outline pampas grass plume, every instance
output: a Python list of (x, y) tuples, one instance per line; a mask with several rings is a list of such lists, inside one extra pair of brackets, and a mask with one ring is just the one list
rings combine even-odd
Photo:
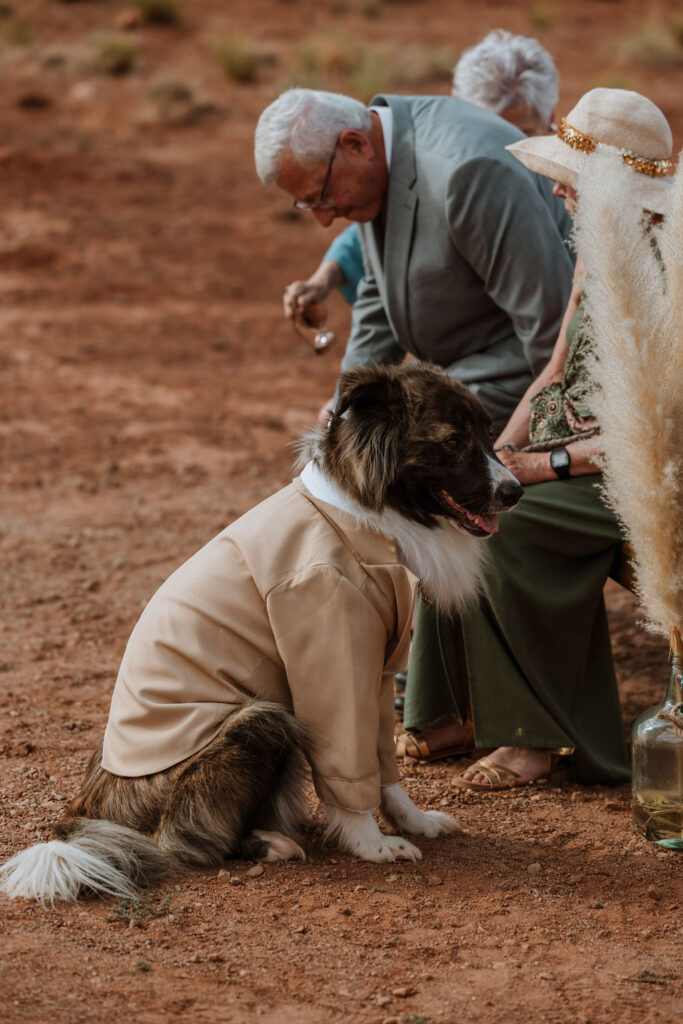
[[(631, 194), (634, 173), (614, 150), (601, 148), (588, 159), (580, 177), (576, 235), (577, 248), (586, 266), (586, 303), (593, 326), (595, 355), (593, 374), (601, 389), (593, 403), (602, 428), (604, 495), (622, 524), (635, 552), (638, 595), (651, 630), (668, 636), (672, 629), (683, 630), (683, 380), (683, 172), (680, 165), (671, 190), (671, 199), (663, 225), (648, 232), (646, 216)], [(650, 238), (656, 238), (659, 260)]]

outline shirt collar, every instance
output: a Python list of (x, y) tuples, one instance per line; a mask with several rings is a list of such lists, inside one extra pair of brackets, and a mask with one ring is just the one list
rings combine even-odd
[(387, 170), (390, 171), (393, 136), (393, 114), (390, 106), (371, 106), (369, 109), (378, 115), (382, 127), (386, 158)]

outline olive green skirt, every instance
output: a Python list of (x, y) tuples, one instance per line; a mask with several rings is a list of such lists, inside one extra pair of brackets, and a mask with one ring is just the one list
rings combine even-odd
[(470, 706), (477, 747), (517, 746), (547, 749), (566, 746), (577, 748), (571, 761), (573, 777), (584, 783), (620, 783), (631, 777), (602, 591), (622, 535), (612, 513), (599, 497), (600, 476), (594, 475), (528, 486), (517, 508), (501, 516), (499, 533), (488, 540), (481, 601), (470, 605), (458, 621), (421, 602), (416, 619), (406, 691), (404, 726), (420, 731), (450, 712), (464, 719)]

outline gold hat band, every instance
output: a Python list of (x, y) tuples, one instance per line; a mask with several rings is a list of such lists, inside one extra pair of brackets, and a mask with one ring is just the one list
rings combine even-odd
[[(664, 160), (651, 160), (622, 149), (617, 149), (625, 163), (639, 173), (652, 177), (658, 177), (667, 175), (671, 169), (672, 161), (668, 159)], [(558, 124), (557, 137), (572, 148), (587, 153), (593, 152), (602, 141), (586, 133), (580, 131), (569, 124), (563, 117)]]

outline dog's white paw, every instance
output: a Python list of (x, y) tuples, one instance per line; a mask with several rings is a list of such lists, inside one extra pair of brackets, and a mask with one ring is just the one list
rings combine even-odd
[(306, 862), (306, 854), (300, 845), (290, 838), (278, 832), (254, 829), (252, 834), (268, 845), (267, 853), (260, 859), (269, 862), (281, 860), (298, 859)]
[(401, 836), (385, 835), (380, 832), (380, 838), (374, 842), (367, 843), (353, 851), (354, 856), (364, 860), (376, 863), (392, 862), (399, 860), (421, 861), (422, 853), (418, 848)]
[(411, 834), (424, 836), (430, 838), (457, 833), (461, 830), (457, 822), (450, 816), (444, 813), (436, 811), (429, 811), (425, 812), (419, 811), (419, 817), (413, 816), (410, 823), (406, 830)]
[(396, 831), (432, 838), (461, 831), (459, 827), (453, 818), (444, 813), (436, 811), (421, 811), (404, 791), (399, 784), (394, 784), (383, 787), (381, 809), (383, 816)]

